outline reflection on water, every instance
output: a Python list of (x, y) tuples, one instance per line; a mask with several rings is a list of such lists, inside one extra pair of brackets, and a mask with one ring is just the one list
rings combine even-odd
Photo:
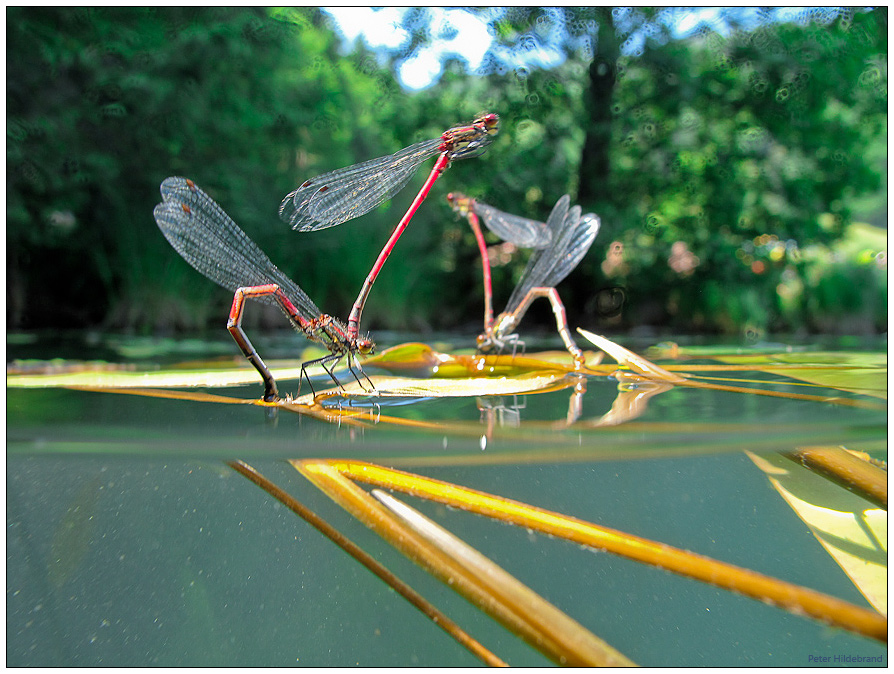
[[(7, 389), (7, 665), (263, 665), (476, 665), (477, 660), (296, 516), (224, 465), (225, 460), (244, 458), (370, 552), (501, 657), (514, 665), (544, 665), (549, 661), (404, 559), (295, 472), (284, 458), (346, 457), (415, 472), (588, 520), (736, 564), (868, 606), (856, 587), (743, 450), (765, 455), (807, 445), (840, 445), (886, 458), (886, 419), (884, 409), (665, 384), (633, 377), (560, 374), (548, 390), (492, 395), (329, 401), (316, 412), (283, 406), (274, 414), (242, 401), (258, 396), (258, 384), (212, 391), (238, 404), (54, 388)], [(888, 656), (885, 645), (695, 581), (428, 502), (414, 499), (413, 506), (482, 552), (637, 663), (644, 665), (809, 666), (808, 655)], [(723, 385), (872, 402), (869, 397), (756, 370), (725, 371)], [(685, 361), (691, 366), (716, 362), (707, 357)]]

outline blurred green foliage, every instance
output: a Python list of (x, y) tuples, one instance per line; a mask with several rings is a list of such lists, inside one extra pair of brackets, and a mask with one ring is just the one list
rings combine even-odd
[[(364, 312), (365, 328), (473, 330), (481, 315), (480, 269), (471, 232), (446, 206), (444, 194), (459, 189), (505, 210), (543, 220), (563, 192), (602, 217), (602, 230), (586, 260), (560, 287), (572, 324), (597, 329), (629, 329), (647, 325), (683, 331), (763, 332), (789, 330), (868, 332), (885, 329), (887, 320), (886, 237), (853, 222), (853, 209), (883, 190), (887, 116), (887, 10), (844, 11), (831, 22), (766, 23), (722, 37), (707, 28), (684, 40), (674, 39), (656, 9), (514, 7), (490, 23), (496, 40), (483, 73), (469, 74), (460, 60), (448, 61), (437, 85), (413, 94), (401, 89), (393, 73), (400, 61), (431, 40), (425, 10), (409, 13), (412, 40), (387, 63), (361, 45), (346, 55), (327, 15), (316, 9), (204, 8), (7, 8), (7, 321), (10, 328), (95, 326), (149, 332), (223, 326), (230, 297), (188, 267), (163, 240), (151, 215), (164, 176), (189, 176), (213, 196), (286, 273), (296, 280), (323, 310), (344, 317), (379, 249), (424, 179), (425, 169), (393, 201), (356, 221), (312, 234), (294, 234), (276, 216), (282, 197), (312, 175), (395, 151), (489, 110), (501, 114), (501, 132), (483, 157), (456, 162), (438, 183), (383, 270)], [(558, 44), (567, 58), (555, 69), (507, 65), (506, 58), (547, 42)], [(525, 253), (495, 272), (495, 305), (500, 309), (523, 266)], [(619, 317), (600, 316), (598, 290), (623, 286), (628, 300)], [(283, 325), (276, 312), (259, 306), (245, 316), (247, 324)], [(635, 35), (646, 35), (642, 48), (629, 49)]]

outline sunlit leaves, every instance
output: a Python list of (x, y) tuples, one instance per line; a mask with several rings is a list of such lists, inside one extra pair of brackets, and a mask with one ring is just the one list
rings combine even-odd
[[(865, 29), (859, 35), (841, 25), (823, 26), (767, 23), (750, 32), (741, 31), (726, 38), (709, 32), (684, 44), (672, 42), (659, 52), (647, 50), (639, 59), (621, 58), (616, 95), (612, 190), (627, 197), (618, 215), (625, 223), (626, 256), (634, 274), (631, 284), (635, 304), (637, 294), (678, 286), (681, 281), (667, 267), (654, 265), (654, 256), (644, 245), (666, 250), (682, 239), (706, 265), (695, 273), (704, 277), (699, 295), (688, 294), (687, 307), (677, 304), (684, 321), (700, 310), (718, 327), (728, 329), (741, 325), (780, 326), (782, 296), (776, 293), (783, 274), (804, 273), (799, 261), (770, 260), (744, 267), (730, 264), (731, 253), (755, 234), (768, 233), (801, 245), (839, 237), (848, 218), (849, 196), (877, 188), (878, 175), (864, 157), (870, 138), (865, 132), (884, 120), (882, 109), (852, 85), (864, 71), (872, 83), (872, 43), (874, 14), (857, 13), (851, 17)], [(724, 318), (724, 304), (711, 302), (714, 281), (729, 284), (723, 292), (737, 304)], [(825, 212), (838, 219), (835, 227), (824, 229), (816, 226)], [(641, 226), (658, 238), (646, 243), (637, 232)], [(797, 323), (799, 316), (788, 311), (784, 320)], [(659, 221), (664, 225), (659, 230), (650, 224)]]
[[(454, 327), (479, 310), (468, 291), (476, 279), (473, 252), (439, 191), (459, 188), (509, 212), (542, 220), (557, 197), (567, 191), (602, 217), (605, 229), (577, 273), (565, 282), (569, 315), (590, 311), (574, 297), (588, 297), (610, 250), (622, 245), (629, 302), (618, 324), (669, 323), (685, 329), (815, 328), (836, 295), (813, 292), (806, 260), (758, 258), (742, 246), (765, 233), (803, 249), (842, 237), (862, 195), (879, 194), (886, 147), (887, 70), (886, 10), (825, 9), (788, 13), (728, 9), (701, 25), (682, 10), (586, 7), (561, 8), (515, 7), (451, 10), (485, 23), (495, 43), (474, 73), (448, 51), (439, 83), (413, 96), (401, 89), (396, 67), (453, 30), (425, 8), (405, 14), (411, 38), (391, 55), (356, 45), (348, 54), (322, 12), (314, 9), (194, 8), (12, 8), (9, 18), (7, 197), (12, 321), (86, 323), (130, 327), (200, 327), (226, 308), (228, 298), (212, 295), (165, 247), (148, 216), (157, 197), (157, 184), (165, 175), (186, 174), (204, 184), (273, 259), (325, 309), (337, 314), (349, 306), (388, 230), (409, 202), (409, 196), (321, 237), (291, 238), (269, 224), (282, 197), (307, 177), (397, 150), (491, 109), (502, 115), (502, 131), (483, 158), (455, 163), (434, 191), (383, 272), (364, 317), (372, 328)], [(701, 261), (691, 274), (682, 275), (667, 262), (681, 244)], [(865, 323), (884, 322), (874, 300), (856, 298)], [(509, 294), (512, 269), (495, 281), (497, 295)], [(692, 24), (685, 40), (671, 29), (688, 15)], [(45, 284), (43, 269), (58, 270), (65, 284)], [(837, 269), (854, 284), (879, 282)]]

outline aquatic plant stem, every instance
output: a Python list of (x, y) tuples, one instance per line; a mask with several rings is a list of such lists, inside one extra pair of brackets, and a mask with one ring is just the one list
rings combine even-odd
[(430, 500), (603, 550), (739, 593), (868, 637), (887, 643), (887, 618), (875, 611), (863, 608), (832, 596), (747, 569), (672, 547), (668, 545), (518, 502), (434, 479), (358, 461), (330, 460), (326, 464), (344, 476), (361, 482), (399, 491)]
[(226, 464), (274, 497), (340, 547), (402, 596), (474, 655), (489, 666), (509, 666), (504, 662), (467, 633), (448, 617), (372, 557), (316, 514), (243, 461), (237, 459)]
[(482, 573), (479, 566), (470, 563), (460, 555), (448, 554), (405, 523), (325, 460), (290, 460), (292, 465), (338, 504), (416, 563), (545, 655), (561, 665), (576, 666), (634, 666), (629, 659), (580, 625), (519, 581), (489, 561), (490, 570)]
[(873, 503), (887, 510), (887, 472), (839, 447), (801, 447), (792, 452), (784, 454), (787, 458), (816, 472), (841, 485)]

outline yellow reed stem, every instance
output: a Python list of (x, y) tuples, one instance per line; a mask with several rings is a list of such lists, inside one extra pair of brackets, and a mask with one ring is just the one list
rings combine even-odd
[(887, 510), (887, 472), (839, 447), (802, 447), (784, 455), (789, 459), (819, 473)]
[(631, 661), (568, 617), (563, 622), (556, 619), (557, 609), (504, 571), (499, 583), (489, 574), (481, 575), (461, 558), (448, 554), (406, 525), (393, 514), (327, 462), (316, 460), (291, 460), (292, 465), (337, 503), (408, 557), (526, 641), (559, 664), (575, 666), (612, 666), (633, 665)]
[(243, 461), (230, 461), (228, 465), (281, 502), (363, 565), (382, 580), (473, 654), (489, 666), (508, 666), (504, 662), (469, 635), (444, 614), (362, 549), (316, 514)]
[(331, 460), (326, 463), (344, 476), (366, 483), (399, 491), (525, 527), (613, 553), (661, 568), (757, 599), (881, 641), (887, 642), (887, 619), (874, 611), (859, 607), (840, 599), (756, 572), (612, 529), (524, 504), (437, 480), (357, 461)]

